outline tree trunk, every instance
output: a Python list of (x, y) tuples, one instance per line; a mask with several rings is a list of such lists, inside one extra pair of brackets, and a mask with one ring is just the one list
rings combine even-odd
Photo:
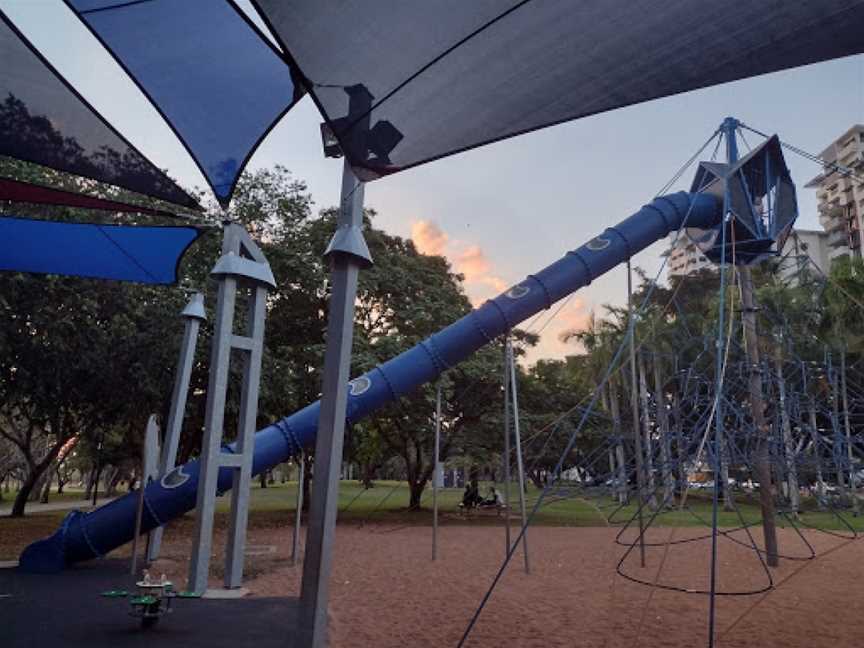
[(839, 389), (836, 369), (829, 368), (830, 376), (832, 411), (832, 428), (834, 439), (834, 448), (832, 454), (834, 461), (838, 486), (845, 494), (846, 490), (845, 477), (842, 462), (840, 459), (841, 446), (843, 442), (839, 428), (839, 419), (840, 415), (839, 406)]
[(97, 467), (94, 465), (88, 473), (87, 478), (85, 489), (85, 495), (84, 499), (90, 501), (93, 495), (94, 487), (96, 480), (98, 477)]
[(776, 377), (778, 385), (779, 397), (779, 409), (787, 475), (788, 495), (790, 507), (794, 515), (797, 515), (800, 507), (798, 474), (795, 453), (795, 445), (793, 439), (786, 393), (785, 379), (783, 369), (783, 353), (782, 344), (779, 339), (775, 344), (775, 352), (774, 356)]
[(661, 376), (661, 363), (659, 357), (655, 356), (653, 365), (654, 383), (654, 391), (656, 407), (656, 417), (658, 430), (660, 438), (661, 473), (664, 488), (664, 494), (663, 499), (667, 506), (674, 506), (675, 500), (674, 478), (671, 463), (671, 450), (670, 443), (669, 422), (666, 399)]
[(644, 356), (639, 352), (638, 359), (639, 385), (639, 395), (642, 413), (641, 420), (644, 439), (644, 453), (645, 459), (644, 468), (646, 475), (646, 484), (651, 508), (656, 509), (658, 505), (656, 498), (656, 487), (654, 469), (652, 432), (649, 414), (649, 403)]
[(825, 499), (826, 489), (821, 465), (822, 461), (820, 446), (820, 439), (818, 431), (815, 401), (815, 398), (811, 393), (808, 397), (808, 403), (809, 425), (811, 433), (811, 437), (817, 475), (817, 505), (819, 510), (826, 510)]
[(609, 405), (613, 423), (613, 432), (616, 438), (616, 444), (615, 451), (617, 462), (617, 491), (619, 504), (625, 504), (629, 499), (628, 477), (627, 472), (621, 419), (620, 406), (618, 395), (614, 380), (610, 377), (608, 384)]
[(739, 268), (740, 283), (743, 311), (742, 317), (748, 362), (750, 366), (749, 375), (749, 393), (751, 413), (759, 440), (756, 458), (755, 472), (760, 484), (760, 502), (767, 564), (773, 568), (779, 565), (778, 550), (769, 447), (770, 429), (766, 422), (762, 389), (761, 368), (756, 320), (756, 311), (750, 267), (745, 265)]
[(855, 474), (855, 470), (849, 410), (846, 369), (846, 350), (844, 345), (840, 352), (841, 364), (840, 368), (841, 380), (841, 391), (845, 437), (846, 443), (849, 474), (849, 481), (850, 493), (854, 514), (858, 517), (860, 510), (857, 494), (857, 480)]
[(687, 490), (687, 472), (686, 459), (688, 455), (683, 434), (683, 418), (681, 412), (680, 386), (678, 380), (676, 371), (676, 385), (673, 395), (672, 410), (675, 416), (674, 435), (676, 440), (678, 479), (681, 497), (684, 497)]
[(46, 505), (49, 501), (50, 490), (52, 483), (52, 479), (53, 475), (51, 470), (46, 470), (40, 498), (39, 502)]
[(41, 501), (48, 470), (41, 472), (39, 476), (34, 484), (29, 497), (29, 502), (39, 502)]
[(12, 509), (10, 513), (10, 517), (23, 517), (25, 512), (26, 505), (29, 500), (30, 496), (37, 484), (41, 475), (35, 471), (35, 467), (31, 467), (26, 477), (23, 481), (13, 503)]
[(263, 472), (259, 473), (259, 478), (260, 488), (264, 489), (268, 487), (267, 475), (267, 471), (261, 471)]

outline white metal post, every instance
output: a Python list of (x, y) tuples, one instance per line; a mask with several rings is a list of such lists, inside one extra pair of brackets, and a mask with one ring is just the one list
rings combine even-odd
[[(158, 476), (163, 477), (175, 467), (176, 459), (185, 413), (192, 369), (194, 361), (200, 324), (206, 320), (203, 293), (195, 292), (180, 315), (184, 321), (184, 331), (171, 402)], [(147, 553), (148, 562), (156, 560), (159, 555), (164, 528), (160, 526), (152, 531)]]
[(436, 386), (436, 399), (435, 430), (433, 460), (433, 479), (432, 483), (433, 495), (433, 525), (432, 558), (433, 561), (437, 559), (438, 506), (438, 495), (440, 444), (441, 420), (441, 381), (439, 380)]
[(305, 476), (305, 454), (301, 451), (297, 458), (299, 467), (298, 480), (298, 485), (296, 501), (296, 509), (293, 533), (292, 542), (291, 564), (296, 565), (302, 521), (303, 497), (303, 491)]
[(509, 555), (511, 544), (510, 510), (511, 505), (510, 490), (511, 484), (510, 441), (510, 387), (509, 354), (510, 337), (508, 332), (505, 338), (503, 353), (504, 363), (503, 385), (504, 389), (504, 436), (502, 464), (504, 487), (504, 504), (505, 558)]
[(527, 540), (527, 515), (525, 497), (525, 479), (522, 452), (516, 375), (514, 354), (511, 341), (508, 336), (507, 343), (507, 353), (509, 361), (510, 379), (510, 385), (512, 400), (513, 421), (517, 466), (520, 509), (523, 529), (522, 536), (522, 544), (525, 572), (530, 574), (529, 556)]

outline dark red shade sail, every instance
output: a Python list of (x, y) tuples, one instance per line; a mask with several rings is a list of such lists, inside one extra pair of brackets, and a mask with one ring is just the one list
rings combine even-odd
[(61, 190), (53, 189), (12, 179), (0, 178), (0, 201), (53, 205), (117, 212), (138, 213), (162, 216), (176, 216), (171, 212), (139, 206)]

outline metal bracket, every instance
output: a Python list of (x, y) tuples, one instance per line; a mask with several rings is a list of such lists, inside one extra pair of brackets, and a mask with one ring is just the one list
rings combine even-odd
[(219, 259), (211, 271), (211, 276), (228, 275), (261, 283), (271, 288), (276, 288), (275, 279), (270, 268), (269, 264), (257, 262), (237, 255), (232, 252), (228, 252)]
[(373, 261), (361, 229), (359, 226), (340, 226), (334, 234), (324, 254), (324, 258), (329, 258), (333, 255), (338, 254), (346, 254), (354, 257), (364, 269), (373, 266)]

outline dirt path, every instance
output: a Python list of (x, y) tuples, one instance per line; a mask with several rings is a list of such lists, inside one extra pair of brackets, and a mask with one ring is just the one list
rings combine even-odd
[[(672, 592), (636, 584), (616, 574), (615, 567), (626, 549), (613, 543), (617, 528), (537, 528), (530, 532), (532, 574), (524, 575), (519, 554), (485, 608), (466, 646), (567, 647), (706, 646), (707, 596)], [(456, 646), (502, 559), (504, 547), (503, 531), (492, 527), (444, 527), (439, 538), (439, 561), (432, 563), (430, 530), (425, 527), (339, 526), (331, 592), (332, 648), (371, 646), (378, 648)], [(772, 575), (776, 585), (768, 594), (718, 597), (719, 647), (850, 648), (861, 646), (864, 635), (864, 587), (860, 579), (864, 545), (819, 533), (806, 536), (820, 557), (810, 561), (784, 559)], [(289, 566), (290, 529), (251, 530), (246, 584), (256, 596), (298, 595), (301, 568)], [(649, 549), (647, 568), (640, 568), (636, 551), (624, 561), (623, 571), (630, 576), (692, 590), (708, 587), (708, 540), (672, 545), (658, 576), (664, 549)], [(757, 555), (752, 549), (724, 538), (719, 545), (719, 591), (757, 591), (769, 583)], [(184, 574), (189, 541), (169, 532), (168, 552), (155, 571)], [(659, 529), (649, 533), (649, 542), (664, 543), (671, 535), (678, 541), (704, 533), (703, 529)], [(805, 543), (784, 529), (781, 550), (792, 558), (810, 555)], [(218, 560), (214, 560), (214, 585), (218, 585)], [(740, 533), (732, 537), (746, 544), (748, 538)]]

